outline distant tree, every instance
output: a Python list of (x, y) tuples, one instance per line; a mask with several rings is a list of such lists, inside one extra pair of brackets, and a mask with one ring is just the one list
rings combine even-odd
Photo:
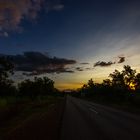
[(103, 84), (102, 82), (103, 86), (108, 86), (109, 88), (112, 84), (111, 80), (109, 79), (105, 79), (104, 81), (103, 79)]
[(28, 96), (32, 98), (33, 99), (37, 97), (37, 96), (44, 95), (53, 95), (53, 93), (57, 91), (56, 90), (54, 87), (54, 83), (53, 80), (50, 79), (46, 77), (41, 78), (35, 77), (33, 81), (32, 81), (28, 79), (29, 80), (24, 80), (24, 81), (18, 84), (18, 88), (21, 95), (24, 96)]
[(54, 81), (50, 79), (47, 77), (39, 78), (35, 77), (34, 81), (36, 86), (37, 86), (39, 91), (38, 92), (43, 95), (48, 94), (52, 94), (53, 91), (54, 93)]
[(8, 78), (9, 74), (13, 74), (13, 70), (14, 66), (8, 59), (4, 57), (0, 57), (0, 82), (2, 82), (6, 80)]
[(88, 91), (88, 87), (87, 84), (85, 84), (80, 88), (82, 89), (78, 89), (80, 95), (81, 94), (82, 96), (86, 96), (86, 95)]
[(129, 65), (125, 65), (124, 67), (124, 71), (123, 69), (122, 74), (124, 75), (124, 79), (125, 83), (126, 84), (128, 89), (131, 89), (131, 85), (135, 85), (136, 74), (136, 70), (133, 70)]
[(89, 88), (93, 88), (94, 86), (94, 81), (91, 79), (90, 79), (87, 84)]
[(94, 81), (91, 79), (90, 79), (87, 84), (88, 94), (88, 96), (94, 95), (92, 94), (96, 91), (94, 91), (95, 87)]
[(114, 87), (121, 88), (125, 88), (124, 74), (120, 72), (117, 70), (114, 71), (114, 72), (109, 75), (112, 79), (112, 84)]
[(113, 95), (112, 82), (110, 79), (107, 79), (103, 80), (103, 81), (102, 85), (101, 90), (103, 93), (103, 95), (110, 97)]
[(18, 84), (18, 89), (21, 96), (28, 96), (32, 98), (33, 98), (34, 95), (35, 97), (35, 93), (36, 89), (34, 89), (33, 81), (32, 81), (28, 79), (26, 80), (25, 80)]
[(135, 77), (135, 82), (136, 90), (139, 90), (140, 92), (140, 73), (138, 73)]
[(133, 70), (129, 65), (125, 65), (122, 71), (115, 70), (114, 72), (109, 75), (109, 77), (112, 79), (105, 79), (101, 84), (97, 83), (94, 83), (94, 82), (91, 78), (87, 83), (86, 85), (85, 83), (81, 89), (81, 91), (82, 91), (86, 92), (88, 97), (92, 97), (96, 100), (100, 102), (104, 101), (111, 102), (124, 103), (122, 102), (126, 101), (133, 104), (137, 101), (137, 103), (139, 103), (140, 95), (139, 96), (140, 88), (140, 73), (136, 73), (136, 70)]
[(5, 57), (0, 57), (0, 94), (1, 96), (5, 96), (10, 95), (16, 92), (16, 89), (13, 85), (13, 81), (7, 78), (12, 74), (13, 74), (13, 70), (14, 66), (11, 62), (12, 61), (7, 60), (9, 59)]

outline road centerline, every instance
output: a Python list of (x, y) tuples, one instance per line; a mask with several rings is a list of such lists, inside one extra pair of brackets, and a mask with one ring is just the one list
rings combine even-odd
[(89, 108), (89, 110), (97, 114), (99, 113), (92, 108)]

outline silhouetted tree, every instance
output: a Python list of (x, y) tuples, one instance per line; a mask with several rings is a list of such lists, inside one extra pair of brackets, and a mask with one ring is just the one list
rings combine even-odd
[(117, 70), (114, 71), (114, 72), (109, 75), (112, 79), (112, 86), (113, 86), (120, 89), (125, 88), (124, 74), (120, 72)]
[(13, 70), (14, 66), (8, 59), (4, 57), (0, 57), (0, 82), (6, 80), (8, 78), (9, 74), (13, 74)]
[(34, 95), (35, 97), (34, 93), (35, 95), (35, 90), (33, 85), (33, 81), (32, 81), (28, 79), (26, 80), (25, 80), (22, 82), (18, 84), (18, 88), (20, 95), (24, 96), (28, 96), (32, 98), (33, 96)]
[(13, 81), (8, 79), (9, 75), (13, 74), (13, 70), (14, 66), (8, 59), (9, 58), (4, 57), (0, 57), (0, 94), (1, 96), (5, 96), (13, 94), (16, 92), (16, 88), (12, 85), (13, 83)]
[(140, 73), (138, 73), (135, 77), (135, 84), (136, 90), (139, 90), (140, 92)]
[(121, 72), (117, 70), (116, 70), (108, 76), (112, 79), (106, 79), (100, 84), (96, 83), (95, 84), (91, 78), (87, 83), (86, 85), (85, 83), (81, 89), (81, 92), (85, 92), (87, 97), (93, 97), (99, 101), (99, 100), (102, 101), (104, 100), (109, 101), (116, 101), (118, 102), (131, 101), (131, 103), (135, 103), (133, 102), (135, 98), (140, 97), (138, 94), (139, 91), (140, 93), (140, 73), (137, 74), (135, 69), (134, 71), (129, 65), (125, 65), (123, 68), (123, 70)]
[(105, 86), (109, 86), (109, 88), (112, 84), (111, 80), (110, 79), (106, 79), (102, 81), (104, 82), (102, 84)]
[(136, 74), (136, 70), (134, 70), (128, 65), (126, 66), (124, 66), (124, 71), (123, 69), (122, 73), (124, 76), (124, 81), (127, 86), (128, 89), (132, 89), (130, 87), (131, 84), (135, 85)]
[(37, 97), (37, 96), (48, 95), (53, 95), (53, 93), (57, 91), (56, 90), (54, 87), (54, 83), (53, 80), (50, 79), (46, 77), (40, 78), (35, 77), (33, 81), (29, 80), (29, 79), (22, 82), (18, 84), (19, 93), (23, 96), (28, 96), (32, 98), (33, 99)]

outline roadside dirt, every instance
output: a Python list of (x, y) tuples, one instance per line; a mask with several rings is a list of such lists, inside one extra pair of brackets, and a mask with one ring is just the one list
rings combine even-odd
[(63, 114), (63, 112), (65, 104), (65, 100), (64, 99), (62, 100), (58, 100), (55, 104), (51, 104), (48, 108), (47, 111), (43, 111), (32, 115), (27, 119), (25, 120), (20, 124), (19, 124), (7, 133), (3, 140), (59, 140), (60, 138), (61, 123)]

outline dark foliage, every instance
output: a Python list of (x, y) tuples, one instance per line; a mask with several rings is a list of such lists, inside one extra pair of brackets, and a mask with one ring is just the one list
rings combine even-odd
[(29, 79), (22, 82), (18, 84), (18, 86), (19, 92), (21, 96), (28, 96), (32, 98), (32, 99), (37, 97), (38, 96), (53, 95), (53, 92), (54, 94), (57, 90), (54, 87), (54, 81), (53, 81), (50, 79), (46, 77), (40, 78), (35, 77), (33, 81), (29, 80)]
[(39, 96), (54, 95), (60, 95), (60, 92), (56, 89), (54, 87), (54, 81), (46, 77), (40, 78), (35, 77), (33, 81), (28, 79), (23, 81), (22, 82), (18, 84), (17, 89), (13, 84), (14, 82), (12, 80), (8, 79), (9, 75), (13, 74), (14, 65), (11, 62), (7, 57), (1, 57), (0, 60), (0, 96), (12, 96), (21, 97), (26, 96), (31, 98), (34, 99)]
[[(124, 66), (124, 68), (121, 72), (117, 70), (116, 70), (112, 73), (109, 75), (110, 79), (102, 80), (104, 81), (100, 84), (96, 83), (91, 79), (80, 89), (79, 88), (78, 92), (73, 92), (73, 95), (78, 97), (81, 96), (91, 98), (93, 98), (99, 101), (116, 102), (126, 102), (124, 101), (130, 102), (134, 104), (140, 104), (140, 73), (136, 73), (136, 70), (133, 70), (130, 66), (126, 65), (128, 66)], [(14, 65), (8, 60), (8, 58), (1, 57), (0, 60), (0, 96), (12, 96), (21, 97), (25, 96), (31, 98), (31, 99), (35, 99), (40, 96), (49, 96), (47, 95), (63, 96), (54, 86), (54, 81), (46, 77), (40, 78), (35, 77), (34, 80), (25, 80), (22, 82), (18, 84), (17, 88), (13, 85), (13, 81), (12, 81), (8, 79), (9, 75), (13, 74)]]
[(9, 58), (1, 57), (0, 58), (0, 96), (3, 96), (12, 95), (16, 93), (16, 89), (13, 85), (13, 81), (8, 79), (9, 75), (13, 74), (13, 70), (14, 66), (8, 59)]
[(126, 67), (125, 65), (123, 71), (119, 72), (121, 71), (116, 70), (112, 73), (109, 75), (110, 79), (102, 80), (104, 81), (100, 84), (94, 83), (95, 82), (91, 79), (85, 84), (83, 86), (79, 91), (79, 94), (82, 96), (90, 98), (94, 98), (94, 99), (99, 101), (116, 102), (130, 102), (135, 103), (137, 104), (140, 100), (138, 99), (140, 92), (140, 73), (136, 73), (136, 70), (133, 70), (128, 64)]

